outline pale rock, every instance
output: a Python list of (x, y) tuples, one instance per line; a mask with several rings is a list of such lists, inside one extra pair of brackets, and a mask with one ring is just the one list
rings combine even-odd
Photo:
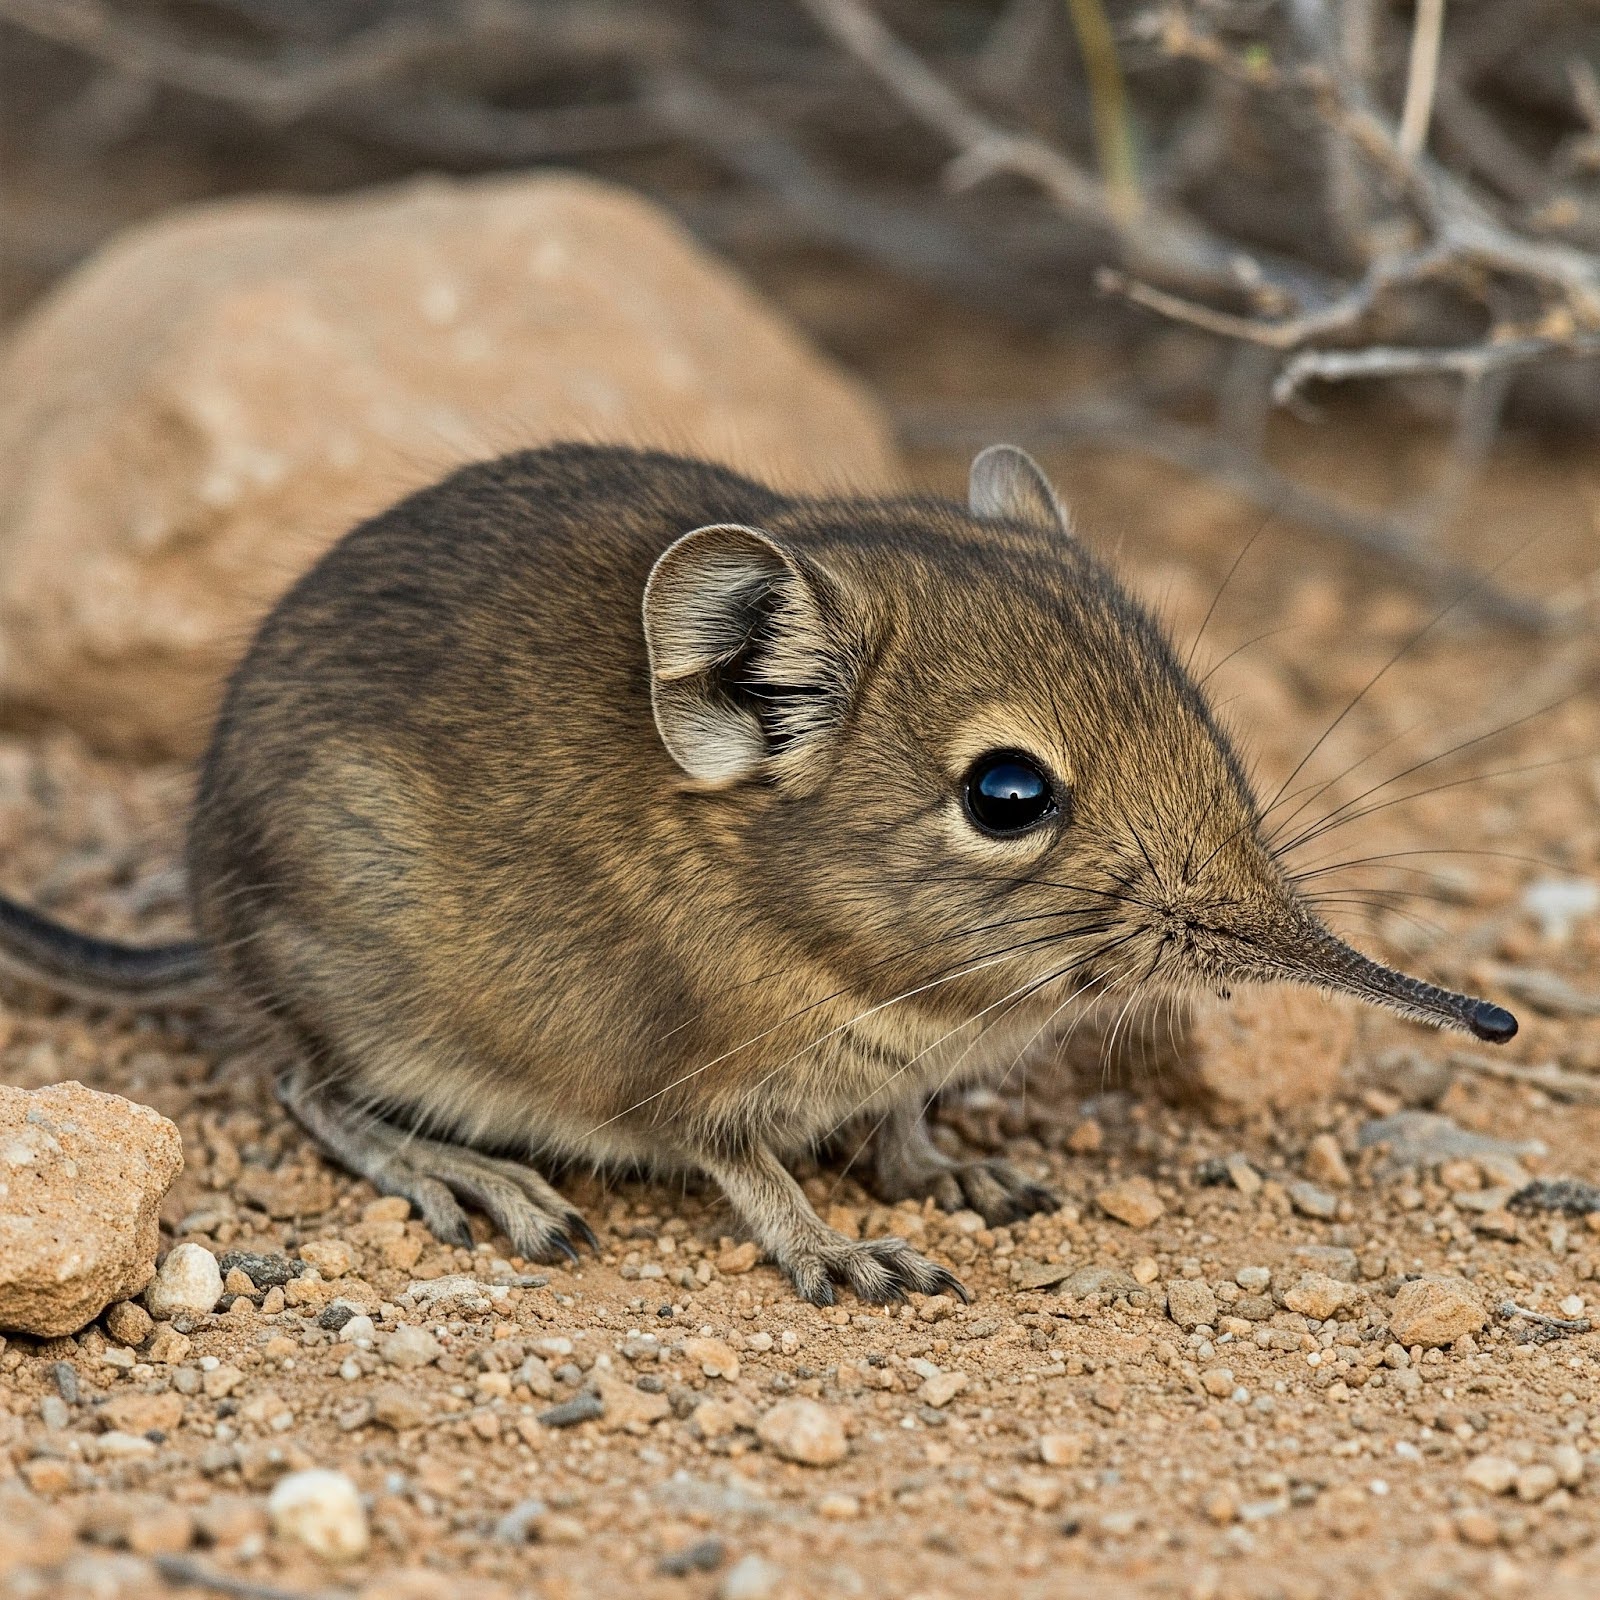
[(1556, 1468), (1548, 1463), (1536, 1463), (1523, 1468), (1518, 1472), (1515, 1482), (1515, 1490), (1518, 1498), (1526, 1503), (1537, 1503), (1553, 1493), (1561, 1483)]
[(793, 1399), (778, 1403), (761, 1417), (755, 1430), (762, 1444), (787, 1461), (813, 1466), (830, 1465), (843, 1459), (849, 1451), (842, 1420), (832, 1408), (808, 1399)]
[(777, 1594), (785, 1576), (784, 1569), (753, 1553), (740, 1558), (723, 1576), (716, 1591), (717, 1600), (772, 1600)]
[(1420, 1278), (1403, 1284), (1396, 1293), (1389, 1320), (1391, 1334), (1402, 1346), (1443, 1347), (1468, 1334), (1474, 1334), (1486, 1325), (1488, 1316), (1472, 1286), (1462, 1279), (1442, 1276)]
[(504, 1285), (486, 1283), (465, 1274), (453, 1274), (434, 1279), (413, 1281), (401, 1297), (401, 1303), (436, 1317), (455, 1317), (482, 1316), (509, 1309), (509, 1288)]
[(157, 1324), (144, 1351), (145, 1359), (155, 1365), (177, 1366), (187, 1360), (192, 1347), (192, 1340), (167, 1323)]
[(1331, 1192), (1307, 1181), (1297, 1181), (1287, 1185), (1287, 1193), (1294, 1210), (1300, 1214), (1320, 1220), (1332, 1220), (1338, 1215), (1339, 1199)]
[(1132, 1178), (1101, 1190), (1095, 1197), (1098, 1205), (1105, 1214), (1135, 1229), (1142, 1229), (1151, 1225), (1165, 1213), (1164, 1204), (1149, 1183), (1141, 1178)]
[(698, 1367), (706, 1376), (732, 1381), (738, 1378), (741, 1368), (739, 1357), (725, 1341), (716, 1338), (696, 1336), (686, 1339), (683, 1346), (685, 1358)]
[(1486, 1453), (1474, 1457), (1463, 1470), (1463, 1476), (1467, 1482), (1491, 1495), (1508, 1494), (1516, 1484), (1520, 1469), (1516, 1463), (1504, 1457)]
[(1166, 1286), (1168, 1313), (1171, 1320), (1187, 1331), (1200, 1326), (1215, 1326), (1218, 1315), (1218, 1304), (1214, 1293), (1204, 1280), (1170, 1279)]
[(624, 1431), (638, 1433), (670, 1414), (671, 1406), (666, 1393), (648, 1393), (621, 1379), (600, 1374), (594, 1381), (604, 1408), (600, 1423), (602, 1430), (609, 1432)]
[(1038, 1511), (1052, 1511), (1060, 1504), (1064, 1496), (1064, 1487), (1055, 1479), (1038, 1474), (1023, 1473), (1011, 1480), (1005, 1487), (1005, 1493)]
[(341, 1472), (315, 1468), (290, 1474), (279, 1481), (267, 1501), (267, 1512), (276, 1536), (295, 1541), (323, 1559), (333, 1562), (351, 1561), (364, 1555), (370, 1542), (367, 1516), (355, 1484)]
[(1349, 1284), (1321, 1273), (1307, 1272), (1292, 1286), (1284, 1292), (1284, 1304), (1287, 1309), (1305, 1316), (1323, 1320), (1333, 1316), (1354, 1297), (1353, 1287)]
[(1074, 1433), (1047, 1433), (1040, 1436), (1037, 1446), (1040, 1461), (1046, 1465), (1056, 1467), (1072, 1467), (1080, 1464), (1088, 1450), (1089, 1440), (1085, 1435)]
[(355, 1252), (349, 1243), (340, 1238), (310, 1240), (299, 1248), (299, 1256), (317, 1270), (326, 1281), (344, 1276), (355, 1266)]
[(444, 1352), (438, 1340), (427, 1329), (411, 1324), (402, 1324), (380, 1338), (377, 1345), (378, 1353), (387, 1363), (403, 1370), (410, 1370), (433, 1364)]
[(1564, 1443), (1555, 1447), (1551, 1454), (1551, 1463), (1557, 1474), (1560, 1484), (1573, 1489), (1582, 1483), (1586, 1468), (1584, 1454), (1572, 1443)]
[(108, 1334), (119, 1344), (130, 1347), (141, 1345), (154, 1331), (153, 1319), (143, 1307), (129, 1301), (119, 1301), (110, 1306), (105, 1313), (103, 1320)]
[(215, 1256), (202, 1245), (184, 1242), (170, 1251), (144, 1295), (145, 1306), (152, 1317), (163, 1320), (185, 1315), (203, 1315), (212, 1311), (223, 1293), (223, 1279)]
[(1348, 1187), (1353, 1179), (1337, 1139), (1330, 1133), (1323, 1132), (1315, 1136), (1308, 1145), (1305, 1161), (1306, 1176), (1315, 1183), (1334, 1188)]
[(428, 1420), (429, 1411), (424, 1397), (396, 1384), (385, 1384), (373, 1390), (370, 1397), (375, 1421), (397, 1433), (422, 1426)]
[(718, 1271), (730, 1275), (739, 1275), (749, 1271), (761, 1260), (760, 1247), (752, 1241), (746, 1241), (723, 1250), (717, 1257), (715, 1264)]
[(754, 1431), (758, 1420), (753, 1408), (747, 1401), (737, 1398), (729, 1400), (709, 1399), (700, 1402), (690, 1414), (688, 1421), (692, 1431), (702, 1440), (709, 1440), (728, 1436), (740, 1430)]
[(126, 1301), (144, 1289), (155, 1273), (160, 1205), (182, 1166), (182, 1142), (174, 1124), (148, 1107), (70, 1081), (28, 1091), (0, 1084), (0, 1329), (50, 1338), (76, 1332), (114, 1302)]
[(943, 1409), (969, 1384), (968, 1374), (960, 1371), (946, 1371), (937, 1373), (925, 1379), (917, 1391), (918, 1397), (924, 1404), (937, 1409)]
[(627, 442), (688, 451), (766, 476), (781, 487), (886, 486), (896, 470), (887, 420), (874, 403), (657, 206), (627, 191), (567, 173), (458, 181), (434, 179), (336, 199), (249, 199), (171, 214), (120, 237), (69, 278), (16, 329), (0, 361), (0, 698), (14, 714), (63, 721), (104, 747), (195, 755), (224, 674), (267, 605), (352, 524), (463, 461), (558, 439)]

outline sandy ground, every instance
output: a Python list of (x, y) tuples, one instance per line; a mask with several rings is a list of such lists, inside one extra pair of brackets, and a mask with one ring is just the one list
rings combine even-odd
[[(1502, 997), (1519, 989), (1523, 1032), (1492, 1064), (1560, 1073), (1547, 1087), (1491, 1074), (1486, 1052), (1382, 1016), (1364, 1015), (1338, 1092), (1279, 1110), (1182, 1097), (1167, 1074), (1062, 1073), (945, 1111), (949, 1139), (1005, 1150), (1062, 1195), (1062, 1210), (1007, 1229), (906, 1205), (887, 1212), (837, 1170), (811, 1174), (807, 1189), (840, 1226), (905, 1234), (962, 1274), (973, 1302), (812, 1309), (733, 1238), (730, 1214), (708, 1196), (636, 1182), (567, 1184), (600, 1235), (600, 1256), (558, 1269), (503, 1258), (504, 1240), (454, 1251), (316, 1157), (249, 1067), (171, 1019), (104, 1017), (15, 989), (0, 1015), (0, 1080), (30, 1086), (71, 1078), (148, 1102), (179, 1122), (189, 1163), (165, 1210), (169, 1239), (274, 1258), (224, 1311), (190, 1321), (162, 1364), (90, 1330), (72, 1341), (11, 1340), (0, 1360), (0, 1576), (3, 1596), (199, 1593), (391, 1596), (1083, 1596), (1588, 1596), (1600, 1592), (1600, 1337), (1508, 1315), (1445, 1350), (1402, 1349), (1390, 1331), (1395, 1293), (1410, 1275), (1465, 1278), (1481, 1303), (1583, 1320), (1600, 1300), (1600, 1231), (1582, 1216), (1506, 1207), (1528, 1176), (1600, 1177), (1600, 914), (1540, 918), (1526, 896), (1543, 879), (1600, 881), (1600, 715), (1592, 631), (1538, 643), (1447, 618), (1383, 677), (1317, 754), (1317, 781), (1386, 746), (1315, 802), (1329, 808), (1441, 749), (1559, 700), (1559, 707), (1372, 797), (1498, 772), (1362, 819), (1314, 847), (1308, 861), (1438, 849), (1333, 875), (1354, 894), (1406, 887), (1415, 898), (1329, 912), (1373, 953)], [(1281, 628), (1219, 670), (1215, 688), (1274, 787), (1318, 733), (1430, 614), (1431, 605), (1371, 584), (1318, 542), (1270, 527), (1222, 596), (1201, 659)], [(151, 937), (183, 925), (175, 853), (184, 778), (95, 762), (63, 737), (0, 742), (0, 873), (6, 886), (90, 926)], [(1188, 639), (1260, 513), (1139, 465), (1054, 461), (1084, 520)], [(1513, 537), (1538, 541), (1508, 581), (1547, 596), (1580, 584), (1595, 556), (1600, 477), (1592, 454), (1509, 448), (1451, 539), (1464, 558), (1487, 563)], [(995, 350), (987, 335), (898, 339), (886, 302), (872, 372), (889, 393), (1048, 394), (1071, 364), (1049, 351)], [(340, 1468), (366, 1496), (373, 1542), (364, 1558), (335, 1569), (269, 1531), (264, 1498), (287, 1470)], [(1313, 475), (1376, 493), (1410, 481), (1431, 448), (1423, 430), (1346, 420), (1286, 442)], [(848, 1452), (831, 1466), (789, 1462), (756, 1427), (777, 1403), (820, 1400), (843, 1426)], [(1476, 1156), (1364, 1146), (1380, 1117), (1430, 1110), (1486, 1140)], [(1132, 1178), (1152, 1186), (1161, 1215), (1133, 1226), (1106, 1213), (1099, 1196)], [(1284, 1305), (1306, 1271), (1346, 1286), (1326, 1321)], [(452, 1273), (500, 1287), (427, 1304), (427, 1284)], [(565, 1427), (555, 1407), (598, 1388), (605, 1415)], [(961, 463), (931, 454), (913, 462), (919, 479), (953, 488)], [(370, 1337), (340, 1341), (350, 1305), (371, 1312)]]

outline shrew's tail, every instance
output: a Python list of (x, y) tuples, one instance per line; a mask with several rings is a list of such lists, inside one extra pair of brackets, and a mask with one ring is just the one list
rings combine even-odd
[(212, 973), (204, 947), (194, 941), (142, 947), (91, 937), (59, 924), (16, 902), (0, 897), (0, 970), (63, 993), (102, 1004), (194, 1005), (212, 989)]

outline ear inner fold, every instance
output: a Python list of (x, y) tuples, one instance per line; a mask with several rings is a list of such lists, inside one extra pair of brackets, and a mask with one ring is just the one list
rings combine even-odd
[(976, 518), (1024, 521), (1071, 537), (1070, 515), (1042, 469), (1027, 452), (1013, 445), (999, 444), (984, 449), (973, 461), (969, 475), (969, 509)]
[(658, 731), (669, 754), (689, 777), (709, 787), (723, 787), (758, 774), (769, 761), (827, 721), (845, 686), (841, 656), (830, 637), (826, 608), (817, 590), (818, 576), (759, 529), (720, 523), (688, 532), (664, 552), (651, 572), (644, 594), (644, 625), (650, 664), (652, 703)]

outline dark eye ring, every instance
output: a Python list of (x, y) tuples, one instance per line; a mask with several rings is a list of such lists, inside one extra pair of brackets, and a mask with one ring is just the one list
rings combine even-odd
[(1058, 813), (1057, 795), (1047, 774), (1033, 758), (1021, 752), (1005, 750), (985, 753), (972, 764), (963, 781), (963, 800), (968, 817), (981, 832), (994, 837), (1009, 838), (1022, 835)]

